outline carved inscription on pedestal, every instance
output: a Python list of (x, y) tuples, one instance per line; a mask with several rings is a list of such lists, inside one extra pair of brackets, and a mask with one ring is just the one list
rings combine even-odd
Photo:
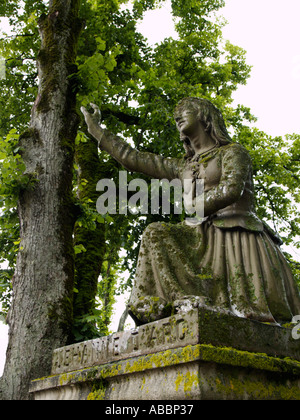
[(96, 339), (56, 349), (53, 354), (52, 369), (52, 375), (107, 363), (114, 361), (137, 356), (149, 353), (153, 353), (173, 348), (182, 347), (188, 345), (193, 345), (198, 343), (198, 311), (196, 310), (183, 315), (178, 315), (151, 323), (143, 325), (136, 329), (128, 331), (113, 334), (109, 336)]

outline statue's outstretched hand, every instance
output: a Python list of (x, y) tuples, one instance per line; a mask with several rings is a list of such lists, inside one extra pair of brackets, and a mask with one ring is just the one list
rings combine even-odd
[(81, 106), (81, 112), (83, 113), (86, 123), (87, 124), (89, 133), (93, 135), (99, 142), (102, 134), (102, 128), (100, 127), (101, 119), (101, 112), (98, 106), (92, 103), (90, 104), (94, 111), (93, 115), (87, 111), (85, 107)]

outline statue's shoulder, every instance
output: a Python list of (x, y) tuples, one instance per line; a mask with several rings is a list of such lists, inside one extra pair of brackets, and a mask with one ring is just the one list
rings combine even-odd
[(250, 157), (249, 153), (245, 147), (240, 144), (235, 142), (232, 142), (225, 145), (223, 145), (220, 147), (220, 151), (221, 151), (223, 155), (225, 155), (229, 154), (237, 157), (238, 156), (250, 159)]
[(239, 143), (235, 142), (232, 141), (232, 142), (226, 144), (219, 147), (225, 151), (233, 151), (233, 152), (237, 151), (244, 152), (248, 153), (247, 149)]

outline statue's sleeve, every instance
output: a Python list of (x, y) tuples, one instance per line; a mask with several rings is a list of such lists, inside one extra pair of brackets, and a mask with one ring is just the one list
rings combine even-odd
[(171, 180), (178, 177), (178, 165), (179, 159), (165, 158), (159, 155), (148, 152), (141, 152), (134, 148), (117, 136), (107, 130), (103, 130), (103, 135), (98, 147), (107, 152), (126, 168), (127, 170), (142, 173), (151, 177), (159, 179), (166, 179)]
[(225, 152), (223, 152), (221, 166), (222, 172), (219, 184), (204, 194), (204, 213), (206, 217), (238, 201), (244, 191), (245, 185), (252, 167), (251, 159), (245, 148), (238, 144), (234, 143), (225, 147)]

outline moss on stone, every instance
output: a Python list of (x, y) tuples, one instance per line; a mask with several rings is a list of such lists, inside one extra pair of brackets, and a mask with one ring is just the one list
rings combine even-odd
[(175, 382), (175, 389), (178, 393), (180, 387), (183, 387), (183, 390), (186, 396), (189, 397), (191, 390), (192, 392), (193, 387), (195, 387), (199, 386), (199, 382), (200, 380), (199, 375), (195, 373), (187, 372), (188, 373), (184, 374), (179, 373)]
[(105, 396), (107, 388), (107, 384), (105, 381), (101, 380), (98, 380), (93, 383), (93, 385), (92, 390), (88, 396), (87, 395), (87, 400), (105, 400)]
[[(149, 384), (147, 380), (147, 375), (151, 376), (151, 372), (157, 369), (167, 377), (168, 368), (176, 368), (170, 388), (179, 395), (184, 395), (187, 399), (192, 398), (196, 391), (199, 395), (204, 391), (224, 399), (266, 399), (299, 400), (300, 396), (299, 380), (300, 376), (300, 362), (289, 358), (282, 358), (272, 357), (262, 353), (253, 353), (245, 351), (241, 351), (228, 347), (220, 347), (204, 344), (199, 344), (155, 353), (111, 363), (47, 378), (52, 387), (73, 385), (84, 382), (91, 384), (91, 391), (87, 399), (92, 400), (105, 399), (114, 385), (115, 378), (126, 376), (130, 382), (130, 375), (135, 375), (139, 378), (140, 390), (149, 391)], [(180, 369), (181, 364), (184, 368)]]
[(284, 384), (276, 380), (270, 381), (251, 380), (247, 378), (241, 378), (232, 376), (227, 380), (221, 375), (220, 375), (209, 382), (209, 386), (214, 387), (220, 396), (222, 395), (224, 399), (242, 399), (247, 395), (247, 399), (258, 400), (300, 400), (300, 390), (298, 385), (286, 383)]

